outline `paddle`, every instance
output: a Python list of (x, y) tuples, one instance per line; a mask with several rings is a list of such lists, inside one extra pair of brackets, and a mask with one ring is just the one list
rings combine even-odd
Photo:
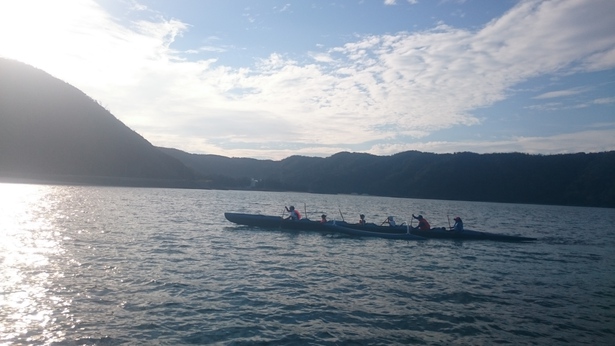
[[(386, 223), (388, 223), (390, 227), (391, 226), (396, 226), (396, 224), (395, 224), (393, 216), (389, 216), (388, 218), (387, 216), (387, 220), (386, 218), (381, 225), (381, 226), (385, 224)], [(393, 223), (390, 222), (394, 221), (393, 222)]]
[(388, 223), (388, 219), (389, 221), (388, 217), (381, 223), (381, 227), (382, 226), (387, 223)]
[(345, 221), (342, 213), (341, 211), (341, 208), (338, 208), (340, 215), (342, 219), (342, 221), (346, 222)]

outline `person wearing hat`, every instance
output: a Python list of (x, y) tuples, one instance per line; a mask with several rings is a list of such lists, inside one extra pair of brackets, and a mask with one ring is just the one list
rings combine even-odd
[(417, 229), (426, 231), (431, 229), (431, 227), (428, 221), (421, 215), (416, 216), (413, 214), (412, 216), (419, 221), (418, 225), (413, 229)]
[(454, 218), (455, 223), (454, 224), (452, 228), (452, 230), (458, 232), (462, 232), (463, 230), (463, 222), (461, 218), (457, 216), (457, 217)]

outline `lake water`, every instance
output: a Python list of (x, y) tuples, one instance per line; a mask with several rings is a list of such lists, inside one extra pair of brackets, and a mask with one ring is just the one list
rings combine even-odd
[[(407, 344), (432, 345), (614, 345), (615, 335), (615, 209), (420, 200), (359, 196), (259, 192), (0, 184), (0, 345), (112, 345), (127, 344), (168, 345), (211, 344), (228, 345), (384, 345)], [(380, 222), (392, 214), (400, 221), (410, 221), (411, 213), (424, 215), (434, 226), (448, 226), (448, 219), (460, 215), (468, 228), (540, 238), (534, 243), (465, 242), (445, 240), (405, 241), (254, 229), (229, 223), (223, 216), (225, 211), (279, 215), (291, 204), (315, 220), (324, 212), (332, 219), (358, 220), (358, 213), (364, 213), (369, 221)]]

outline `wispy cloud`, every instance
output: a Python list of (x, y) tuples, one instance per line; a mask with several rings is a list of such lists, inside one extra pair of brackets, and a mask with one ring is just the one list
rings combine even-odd
[(588, 90), (587, 88), (572, 88), (574, 89), (561, 90), (544, 93), (533, 98), (536, 99), (547, 99), (564, 97), (576, 95), (589, 91)]
[(279, 7), (275, 7), (274, 9), (279, 12), (285, 12), (290, 11), (291, 5), (291, 4), (286, 3), (288, 4), (284, 4), (281, 8)]
[[(526, 107), (527, 109), (543, 111), (558, 111), (572, 109), (581, 109), (590, 107), (596, 105), (607, 105), (615, 103), (615, 97), (610, 97), (608, 98), (601, 98), (588, 101), (584, 102), (571, 102), (567, 103), (559, 102), (547, 102), (542, 104), (532, 105)], [(557, 95), (550, 97), (542, 97), (546, 99), (575, 95), (576, 93), (569, 94)]]
[(615, 97), (609, 97), (607, 98), (602, 98), (596, 99), (591, 102), (594, 104), (602, 104), (602, 105), (615, 103)]
[[(397, 0), (384, 0), (384, 4), (387, 5), (391, 6), (392, 5), (397, 5)], [(417, 0), (405, 0), (407, 3), (413, 5), (418, 4), (419, 1)]]
[[(600, 130), (588, 130), (551, 136), (517, 137), (511, 137), (507, 139), (487, 141), (464, 141), (458, 142), (434, 141), (400, 144), (389, 146), (378, 145), (372, 148), (370, 152), (381, 155), (391, 155), (402, 151), (415, 150), (436, 153), (472, 152), (479, 153), (487, 153), (520, 152), (534, 154), (560, 154), (584, 152), (611, 151), (613, 147), (613, 135), (615, 131), (615, 124), (599, 124)], [(604, 130), (605, 126), (609, 129)]]
[(572, 106), (567, 106), (559, 102), (548, 102), (546, 103), (540, 104), (527, 106), (526, 109), (536, 110), (541, 111), (555, 111), (572, 108)]
[[(175, 19), (155, 18), (122, 25), (94, 2), (76, 0), (48, 5), (46, 1), (35, 3), (47, 14), (29, 22), (17, 22), (0, 6), (0, 53), (38, 66), (76, 86), (108, 106), (117, 117), (155, 144), (196, 152), (216, 153), (225, 155), (280, 158), (288, 155), (289, 149), (277, 149), (280, 143), (294, 143), (295, 153), (321, 155), (384, 139), (387, 144), (372, 147), (371, 153), (384, 153), (407, 149), (453, 150), (454, 145), (441, 142), (406, 144), (401, 138), (424, 138), (432, 132), (458, 125), (477, 125), (483, 121), (472, 112), (508, 98), (512, 87), (529, 79), (573, 69), (576, 73), (615, 67), (614, 2), (607, 0), (593, 1), (591, 6), (579, 1), (522, 1), (505, 14), (476, 31), (442, 25), (420, 32), (362, 36), (341, 46), (307, 54), (313, 58), (306, 63), (277, 52), (257, 60), (254, 65), (241, 67), (227, 66), (220, 58), (189, 62), (170, 46), (190, 28), (189, 24)], [(582, 88), (543, 93), (535, 99), (549, 99), (582, 93)], [(501, 147), (522, 148), (524, 143), (540, 146), (540, 140), (518, 139), (500, 143)], [(479, 152), (479, 145), (489, 148), (498, 143), (468, 143), (467, 147)], [(30, 15), (31, 0), (23, 0), (24, 7), (18, 10)], [(192, 50), (214, 48), (207, 44)], [(384, 0), (387, 5), (396, 4), (394, 0)], [(597, 102), (610, 103), (612, 97)], [(565, 143), (554, 138), (549, 143)], [(48, 18), (52, 12), (62, 16)]]

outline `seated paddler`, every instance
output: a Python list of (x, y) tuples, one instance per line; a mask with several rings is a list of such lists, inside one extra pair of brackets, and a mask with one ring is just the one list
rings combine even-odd
[(366, 223), (365, 216), (364, 214), (360, 214), (360, 219), (358, 223), (361, 225), (365, 225)]
[(301, 219), (301, 215), (299, 211), (295, 209), (295, 207), (291, 205), (290, 207), (285, 207), (287, 212), (291, 213), (290, 214), (286, 219), (290, 220), (297, 221)]
[(430, 230), (431, 228), (431, 227), (428, 221), (421, 215), (415, 216), (413, 213), (412, 217), (418, 220), (419, 222), (417, 226), (412, 229), (419, 230)]
[(396, 223), (393, 216), (388, 216), (386, 220), (384, 221), (383, 221), (382, 225), (387, 224), (392, 227), (396, 226)]
[(452, 231), (461, 232), (463, 231), (463, 222), (461, 218), (457, 216), (454, 219), (455, 222), (451, 229)]

